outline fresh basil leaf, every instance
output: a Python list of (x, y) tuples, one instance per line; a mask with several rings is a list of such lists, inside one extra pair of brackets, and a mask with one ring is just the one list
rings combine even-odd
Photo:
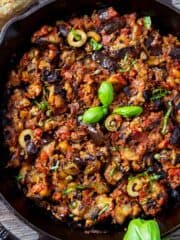
[(100, 121), (104, 116), (106, 113), (107, 115), (107, 109), (101, 106), (97, 106), (99, 107), (94, 107), (90, 108), (84, 112), (83, 116), (82, 117), (82, 121), (87, 124), (96, 123)]
[(136, 106), (130, 105), (132, 106), (126, 106), (118, 107), (113, 110), (113, 114), (114, 113), (118, 114), (126, 118), (134, 117), (138, 116), (143, 112), (143, 108), (140, 106)]
[(107, 106), (111, 104), (113, 100), (114, 94), (114, 92), (113, 87), (111, 83), (107, 81), (103, 81), (100, 86), (98, 90), (98, 97), (101, 102), (104, 106)]
[(144, 220), (139, 218), (137, 219), (133, 219), (129, 224), (128, 229), (123, 239), (124, 240), (160, 240), (160, 232), (159, 227), (156, 221), (154, 220)]

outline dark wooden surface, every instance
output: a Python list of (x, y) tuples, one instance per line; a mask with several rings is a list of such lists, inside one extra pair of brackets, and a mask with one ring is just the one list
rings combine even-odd
[[(4, 239), (15, 240), (15, 239), (22, 240), (36, 240), (40, 239), (40, 238), (37, 232), (33, 229), (25, 224), (24, 223), (21, 219), (19, 219), (13, 211), (8, 205), (9, 204), (4, 204), (0, 196), (0, 240), (6, 240)], [(173, 233), (168, 236), (167, 240), (180, 240), (180, 229), (173, 232)], [(180, 0), (172, 0), (172, 2), (176, 7), (180, 9)], [(159, 0), (159, 2), (167, 2), (167, 0)], [(44, 0), (39, 0), (40, 4), (42, 2), (43, 4)]]

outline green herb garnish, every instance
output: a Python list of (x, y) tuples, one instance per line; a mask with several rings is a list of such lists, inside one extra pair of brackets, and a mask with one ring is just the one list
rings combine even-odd
[(40, 110), (45, 111), (47, 110), (49, 105), (47, 101), (40, 102), (40, 103), (36, 101), (33, 102), (38, 106), (38, 107)]
[(76, 41), (80, 41), (81, 40), (81, 36), (75, 31), (77, 30), (72, 29), (71, 32), (74, 37), (74, 38)]
[(51, 166), (51, 168), (50, 169), (54, 171), (56, 171), (59, 167), (59, 161), (56, 161), (55, 165)]
[(98, 214), (99, 216), (105, 212), (106, 212), (107, 208), (108, 210), (109, 204), (107, 202), (101, 210), (100, 210)]
[(166, 134), (168, 122), (169, 118), (173, 108), (172, 106), (172, 102), (169, 101), (168, 104), (168, 109), (164, 117), (163, 122), (163, 126), (161, 132), (163, 135)]
[(149, 99), (152, 101), (154, 101), (163, 97), (170, 93), (171, 92), (165, 89), (159, 88), (156, 89), (155, 88), (152, 92), (152, 97)]
[(98, 51), (102, 49), (103, 45), (99, 43), (92, 38), (89, 40), (90, 47), (91, 46), (94, 51)]
[(65, 190), (63, 192), (64, 195), (67, 195), (72, 192), (76, 190), (75, 189), (74, 187), (69, 187), (71, 188), (68, 188)]
[(118, 146), (113, 146), (109, 149), (112, 151), (116, 151), (120, 150), (120, 147)]
[(148, 176), (149, 181), (155, 181), (160, 179), (161, 177), (161, 176), (157, 174), (153, 174)]
[(23, 179), (25, 177), (21, 174), (18, 174), (15, 178), (17, 182)]
[(117, 170), (117, 166), (113, 167), (109, 174), (110, 177), (113, 177), (115, 173), (116, 173), (118, 169)]
[(78, 190), (83, 190), (89, 188), (89, 185), (77, 185), (76, 188)]
[[(119, 70), (119, 72), (123, 73), (128, 71), (132, 68), (135, 63), (136, 65), (137, 60), (135, 59), (133, 60), (132, 60), (130, 64), (129, 64), (125, 67), (121, 67)], [(125, 63), (126, 61), (127, 63), (128, 55), (125, 55), (124, 59)]]
[(79, 185), (72, 187), (68, 188), (62, 192), (64, 193), (62, 194), (66, 194), (65, 195), (70, 193), (71, 192), (75, 191), (76, 190), (84, 190), (90, 187), (89, 185)]
[(143, 18), (144, 24), (144, 26), (147, 27), (145, 28), (149, 30), (150, 29), (152, 24), (151, 17), (150, 16), (146, 16)]

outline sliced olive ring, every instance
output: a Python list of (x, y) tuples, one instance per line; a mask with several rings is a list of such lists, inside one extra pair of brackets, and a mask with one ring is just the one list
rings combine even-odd
[[(71, 46), (75, 47), (79, 48), (77, 47), (81, 47), (86, 43), (87, 39), (87, 36), (85, 32), (79, 29), (71, 31), (70, 31), (67, 37), (68, 44)], [(79, 40), (77, 40), (77, 36), (79, 36)]]
[(89, 31), (88, 33), (87, 31), (87, 37), (92, 38), (97, 42), (100, 42), (101, 40), (101, 36), (97, 33), (93, 31)]
[(19, 136), (18, 140), (21, 147), (24, 148), (26, 147), (26, 138), (28, 138), (32, 139), (33, 137), (33, 133), (31, 129), (26, 129), (22, 131)]
[(122, 121), (121, 115), (120, 117), (118, 114), (112, 114), (110, 115), (106, 118), (106, 119), (104, 123), (107, 130), (112, 132), (116, 131), (120, 128)]

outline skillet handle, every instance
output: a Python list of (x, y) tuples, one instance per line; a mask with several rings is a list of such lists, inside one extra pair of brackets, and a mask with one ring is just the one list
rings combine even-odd
[(162, 3), (162, 4), (167, 6), (168, 7), (172, 9), (178, 13), (180, 13), (180, 1), (178, 0), (156, 0), (157, 2)]
[(9, 205), (2, 195), (1, 193), (0, 195), (0, 240), (26, 240), (24, 239), (33, 240), (38, 240), (42, 239), (38, 232), (37, 231), (33, 229), (25, 223), (24, 224), (23, 218), (20, 217), (16, 215), (16, 213), (13, 208)]
[(1, 223), (0, 225), (0, 239), (5, 240), (11, 237), (10, 236), (9, 230), (8, 232), (7, 230)]

